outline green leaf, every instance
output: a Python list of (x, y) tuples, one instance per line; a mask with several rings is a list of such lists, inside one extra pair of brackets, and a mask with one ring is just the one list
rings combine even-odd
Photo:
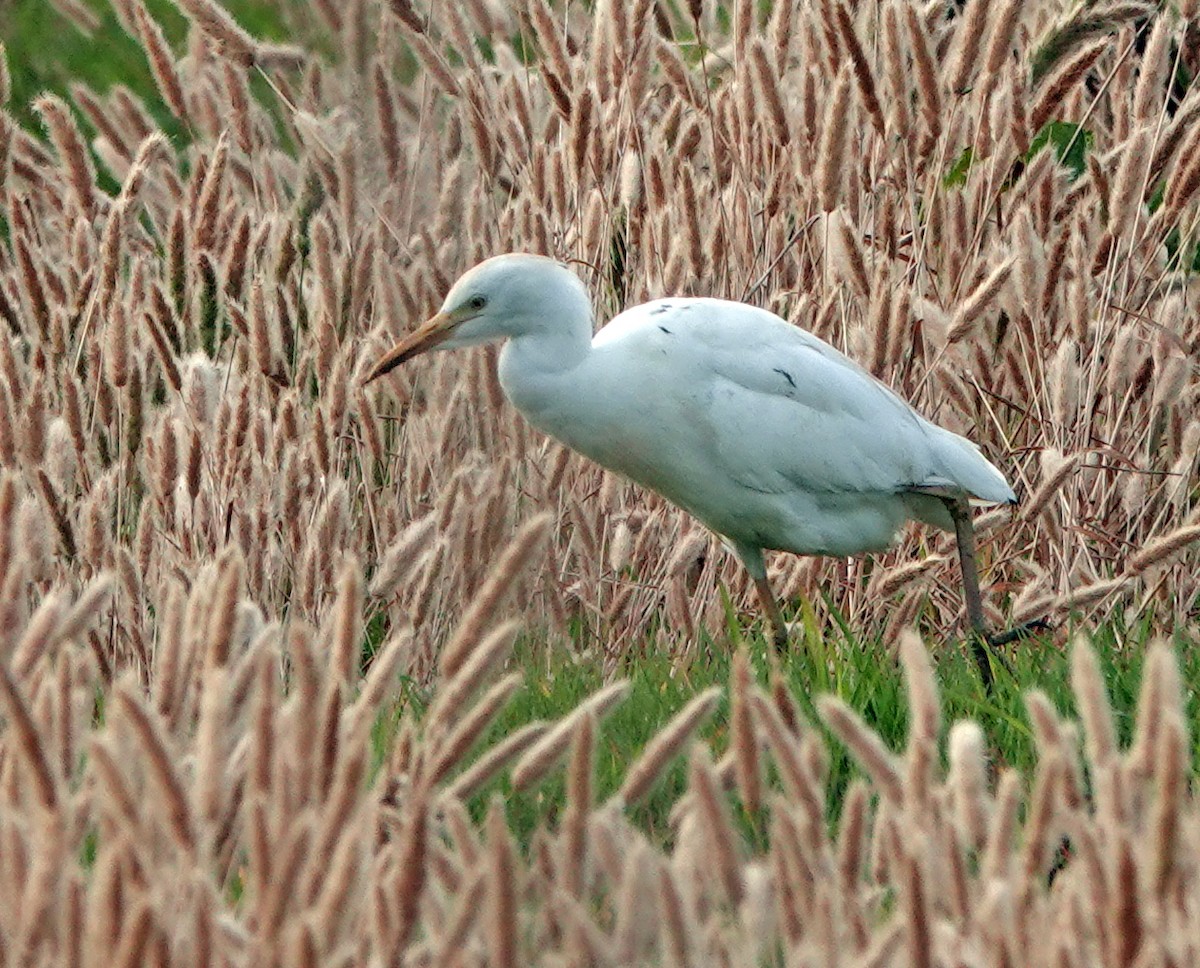
[(1030, 162), (1047, 144), (1052, 145), (1059, 162), (1072, 171), (1072, 179), (1078, 178), (1085, 171), (1087, 155), (1094, 141), (1094, 133), (1072, 122), (1050, 121), (1035, 136), (1025, 156), (1026, 163)]
[(967, 146), (960, 154), (957, 159), (943, 179), (943, 187), (948, 188), (964, 185), (967, 179), (967, 175), (973, 159), (973, 147)]

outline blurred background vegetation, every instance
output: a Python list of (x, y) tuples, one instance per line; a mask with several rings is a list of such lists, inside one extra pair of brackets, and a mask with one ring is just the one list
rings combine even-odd
[[(0, 0), (0, 38), (5, 46), (12, 83), (10, 111), (24, 126), (38, 125), (29, 105), (40, 92), (49, 90), (64, 96), (70, 83), (82, 82), (102, 94), (115, 84), (124, 84), (140, 97), (169, 136), (183, 136), (178, 123), (160, 103), (144, 53), (135, 38), (125, 33), (108, 0), (4, 0)], [(264, 40), (282, 40), (294, 33), (289, 29), (293, 15), (301, 18), (303, 5), (284, 0), (223, 0), (224, 7), (252, 34)], [(177, 54), (182, 52), (188, 22), (170, 0), (144, 0), (146, 8), (161, 25)], [(80, 12), (73, 17), (68, 11), (72, 7)]]

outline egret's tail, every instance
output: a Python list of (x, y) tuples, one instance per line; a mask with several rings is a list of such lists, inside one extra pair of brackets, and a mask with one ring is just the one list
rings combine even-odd
[(935, 475), (926, 481), (919, 482), (914, 491), (945, 496), (965, 496), (974, 503), (993, 504), (1016, 504), (1016, 496), (1002, 473), (989, 461), (971, 441), (949, 431), (936, 427), (935, 452), (939, 460)]

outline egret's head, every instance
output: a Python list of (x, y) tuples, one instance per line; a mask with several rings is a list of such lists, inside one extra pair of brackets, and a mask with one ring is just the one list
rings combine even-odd
[(509, 254), (490, 258), (465, 273), (451, 288), (439, 312), (389, 350), (364, 379), (368, 383), (414, 357), (430, 350), (460, 348), (529, 334), (549, 327), (583, 311), (590, 320), (590, 303), (584, 284), (569, 268), (553, 259), (530, 254)]

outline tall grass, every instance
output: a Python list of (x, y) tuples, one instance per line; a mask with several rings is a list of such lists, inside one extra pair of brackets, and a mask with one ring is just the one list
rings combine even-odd
[[(1173, 12), (1138, 20), (1139, 6), (1057, 20), (1041, 5), (947, 19), (888, 4), (876, 13), (779, 5), (762, 25), (757, 7), (680, 9), (647, 1), (605, 16), (568, 18), (539, 2), (516, 11), (475, 4), (430, 16), (407, 5), (356, 5), (349, 20), (330, 5), (281, 5), (276, 13), (311, 47), (258, 43), (215, 4), (192, 0), (181, 8), (195, 23), (180, 57), (140, 2), (113, 7), (145, 54), (162, 99), (153, 114), (126, 88), (97, 93), (82, 84), (35, 102), (45, 139), (6, 122), (5, 380), (4, 461), (42, 500), (24, 516), (40, 579), (78, 572), (66, 507), (88, 509), (89, 571), (122, 566), (143, 579), (116, 599), (126, 655), (155, 635), (146, 617), (161, 578), (189, 574), (231, 542), (247, 560), (247, 591), (265, 612), (315, 620), (347, 555), (367, 569), (365, 609), (383, 628), (413, 628), (416, 674), (424, 675), (515, 522), (540, 508), (557, 514), (548, 559), (514, 591), (524, 615), (622, 655), (656, 629), (657, 646), (687, 657), (697, 630), (725, 627), (725, 591), (740, 610), (754, 598), (735, 562), (684, 514), (533, 434), (501, 400), (489, 351), (424, 362), (367, 396), (354, 381), (365, 359), (435, 308), (453, 276), (493, 252), (528, 248), (573, 259), (595, 291), (599, 319), (648, 296), (690, 291), (762, 302), (846, 349), (935, 419), (977, 440), (1026, 497), (1019, 512), (993, 511), (981, 520), (987, 601), (1012, 621), (1075, 611), (1084, 621), (1118, 607), (1175, 626), (1187, 618), (1197, 591), (1190, 557), (1199, 426), (1192, 354), (1196, 257), (1194, 31)], [(890, 637), (911, 623), (940, 636), (956, 628), (961, 608), (949, 538), (914, 527), (892, 554), (849, 562), (779, 556), (771, 565), (785, 598)], [(187, 148), (159, 136), (153, 117), (166, 112), (187, 132)]]
[[(723, 295), (767, 306), (841, 346), (940, 423), (971, 436), (1017, 483), (1024, 505), (980, 519), (989, 604), (1011, 622), (1048, 614), (1083, 627), (1119, 611), (1114, 628), (1186, 628), (1197, 596), (1195, 474), (1200, 432), (1195, 364), (1200, 148), (1196, 8), (971, 1), (952, 15), (940, 5), (641, 1), (598, 5), (278, 2), (287, 44), (255, 37), (214, 0), (178, 0), (189, 30), (179, 45), (143, 0), (113, 0), (113, 15), (144, 54), (154, 94), (76, 83), (21, 104), (0, 71), (0, 702), (0, 935), (4, 959), (32, 963), (831, 963), (1185, 964), (1194, 960), (1196, 815), (1180, 672), (1164, 646), (1148, 652), (1132, 745), (1122, 749), (1096, 658), (1081, 640), (1070, 656), (1082, 732), (1036, 692), (1027, 701), (1038, 757), (1026, 773), (990, 768), (977, 724), (944, 725), (929, 655), (909, 627), (943, 641), (961, 612), (949, 538), (913, 529), (889, 555), (848, 562), (778, 557), (771, 570), (792, 611), (812, 630), (837, 621), (895, 646), (909, 677), (908, 745), (897, 753), (842, 700), (797, 695), (781, 673), (760, 684), (744, 655), (732, 662), (727, 736), (694, 743), (720, 693), (699, 690), (616, 776), (598, 772), (607, 718), (622, 707), (639, 654), (652, 651), (682, 676), (751, 621), (753, 594), (738, 566), (686, 515), (537, 436), (502, 401), (490, 351), (423, 361), (364, 394), (357, 377), (371, 356), (437, 307), (451, 279), (484, 256), (519, 248), (572, 259), (594, 292), (598, 319), (651, 295)], [(557, 716), (503, 728), (520, 679), (507, 672), (516, 615), (552, 664), (571, 649), (601, 654), (606, 677)], [(517, 845), (499, 798), (480, 816), (466, 805), (504, 777), (523, 797), (564, 776), (561, 816), (532, 818)], [(669, 836), (634, 821), (683, 758)], [(851, 753), (863, 774), (848, 782), (814, 717)], [(427, 699), (422, 715), (393, 716), (401, 680)], [(810, 683), (825, 686), (837, 662), (811, 660)], [(90, 6), (56, 3), (88, 30)]]

